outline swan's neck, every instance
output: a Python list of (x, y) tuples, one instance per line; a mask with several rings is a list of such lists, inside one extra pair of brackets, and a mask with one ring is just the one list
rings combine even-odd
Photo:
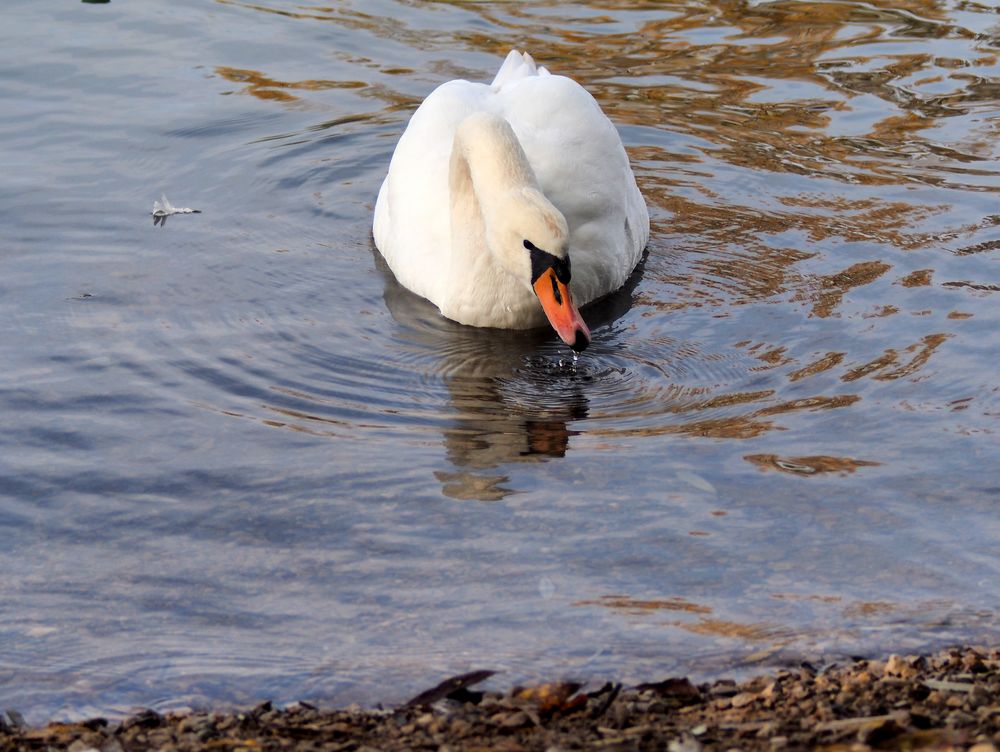
[[(457, 128), (453, 148), (450, 177), (453, 198), (457, 192), (474, 192), (482, 199), (514, 189), (525, 187), (537, 187), (537, 180), (518, 139), (508, 122), (500, 117), (483, 113), (478, 113), (463, 120)], [(486, 211), (491, 207), (483, 206)]]
[[(518, 282), (500, 268), (489, 245), (487, 229), (491, 222), (505, 222), (503, 198), (512, 193), (532, 188), (539, 190), (537, 179), (517, 138), (508, 122), (502, 118), (484, 113), (477, 113), (464, 119), (457, 128), (451, 156), (449, 177), (451, 232), (451, 256), (448, 276), (452, 281), (452, 293), (457, 296), (456, 305), (482, 308), (491, 298), (497, 301), (523, 300), (525, 306), (535, 309), (537, 305)], [(459, 320), (466, 320), (460, 316), (451, 316)]]

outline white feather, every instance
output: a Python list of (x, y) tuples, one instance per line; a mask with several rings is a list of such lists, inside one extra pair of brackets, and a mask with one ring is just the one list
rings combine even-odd
[[(442, 84), (426, 98), (413, 115), (396, 148), (376, 203), (373, 227), (374, 242), (401, 284), (436, 304), (445, 315), (467, 324), (521, 329), (545, 323), (529, 285), (503, 279), (507, 272), (489, 263), (470, 265), (453, 264), (452, 203), (449, 168), (457, 126), (470, 115), (482, 112), (501, 117), (510, 124), (545, 197), (563, 214), (569, 229), (569, 254), (572, 264), (572, 293), (581, 306), (621, 287), (637, 263), (650, 235), (648, 213), (617, 131), (590, 94), (576, 82), (538, 67), (530, 55), (512, 50), (490, 85), (457, 80)], [(469, 285), (479, 290), (477, 302), (471, 307), (466, 299), (458, 311), (455, 304)], [(480, 202), (490, 201), (489, 187), (477, 185), (475, 193)], [(479, 252), (488, 260), (491, 252), (484, 246)]]

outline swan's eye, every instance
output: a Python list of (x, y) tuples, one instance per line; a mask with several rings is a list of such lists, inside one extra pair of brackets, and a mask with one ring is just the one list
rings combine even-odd
[(539, 250), (530, 240), (524, 239), (523, 244), (524, 248), (530, 251), (535, 251)]
[(566, 258), (558, 259), (553, 263), (553, 269), (558, 280), (566, 284), (570, 283), (571, 275), (570, 259), (567, 255)]

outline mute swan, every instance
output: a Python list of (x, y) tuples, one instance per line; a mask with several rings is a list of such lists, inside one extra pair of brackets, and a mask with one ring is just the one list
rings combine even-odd
[(550, 74), (527, 54), (512, 50), (490, 85), (457, 80), (440, 85), (417, 108), (397, 145), (375, 204), (373, 240), (401, 285), (436, 304), (444, 316), (466, 325), (518, 329), (543, 326), (546, 318), (563, 341), (579, 352), (590, 342), (590, 331), (576, 308), (620, 288), (636, 265), (649, 237), (649, 216), (617, 131), (590, 94), (572, 79)]

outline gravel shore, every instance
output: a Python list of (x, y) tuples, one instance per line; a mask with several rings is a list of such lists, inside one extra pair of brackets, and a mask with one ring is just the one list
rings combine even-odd
[(693, 752), (700, 750), (766, 750), (833, 749), (860, 752), (867, 749), (996, 751), (1000, 746), (1000, 649), (962, 647), (923, 656), (899, 656), (820, 667), (807, 664), (740, 683), (724, 680), (697, 685), (682, 677), (626, 688), (613, 684), (583, 692), (577, 685), (563, 682), (500, 693), (476, 691), (476, 685), (491, 674), (485, 671), (452, 678), (394, 710), (319, 709), (302, 702), (280, 709), (267, 702), (245, 712), (202, 712), (163, 715), (147, 710), (116, 724), (97, 717), (85, 722), (26, 729), (15, 712), (0, 716), (0, 751), (66, 749), (73, 751), (128, 752), (135, 750), (311, 750), (363, 752), (405, 750), (465, 751), (654, 750)]

